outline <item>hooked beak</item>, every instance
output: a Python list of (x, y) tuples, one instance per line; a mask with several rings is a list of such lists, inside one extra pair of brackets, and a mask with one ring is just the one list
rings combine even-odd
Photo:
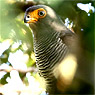
[(30, 18), (24, 17), (24, 23), (35, 23), (35, 22), (39, 20), (36, 18)]

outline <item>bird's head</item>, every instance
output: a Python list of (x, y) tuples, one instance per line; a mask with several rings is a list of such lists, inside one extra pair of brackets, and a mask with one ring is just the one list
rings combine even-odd
[(48, 6), (44, 5), (35, 5), (31, 7), (30, 6), (27, 10), (26, 8), (24, 19), (24, 22), (29, 24), (29, 25), (32, 30), (34, 35), (38, 35), (38, 34), (42, 35), (43, 34), (47, 35), (47, 33), (52, 34), (52, 32), (55, 32), (60, 31), (66, 29), (66, 28), (63, 23), (59, 16), (57, 15), (53, 9)]
[(35, 23), (45, 21), (51, 20), (49, 19), (52, 18), (54, 19), (56, 16), (54, 15), (56, 15), (54, 11), (49, 7), (45, 5), (37, 5), (30, 7), (27, 9), (26, 10), (24, 20), (25, 23), (30, 23), (28, 24), (33, 23)]

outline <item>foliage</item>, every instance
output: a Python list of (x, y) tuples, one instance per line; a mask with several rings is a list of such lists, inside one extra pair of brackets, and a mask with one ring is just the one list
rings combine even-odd
[[(83, 55), (80, 57), (84, 57), (84, 60), (80, 60), (79, 62), (85, 64), (80, 65), (78, 71), (79, 73), (81, 70), (83, 78), (84, 80), (88, 78), (90, 82), (88, 82), (92, 85), (94, 80), (93, 75), (94, 67), (93, 69), (94, 63), (93, 65), (94, 61), (94, 13), (92, 9), (91, 10), (90, 8), (88, 13), (81, 9), (77, 6), (78, 3), (87, 4), (91, 3), (91, 4), (94, 8), (94, 4), (93, 0), (86, 0), (82, 1), (78, 0), (69, 1), (63, 0), (31, 0), (31, 2), (27, 2), (27, 4), (25, 0), (1, 0), (0, 3), (0, 74), (2, 74), (0, 77), (0, 84), (1, 82), (0, 90), (1, 90), (2, 86), (10, 84), (9, 79), (9, 78), (12, 79), (12, 75), (14, 71), (16, 71), (14, 74), (20, 75), (17, 77), (23, 81), (21, 81), (19, 82), (28, 85), (29, 91), (30, 91), (29, 85), (29, 80), (27, 76), (33, 76), (31, 80), (33, 84), (34, 80), (33, 81), (34, 77), (36, 80), (36, 82), (35, 82), (38, 86), (37, 81), (38, 80), (39, 80), (36, 68), (34, 53), (33, 44), (33, 35), (31, 31), (28, 26), (25, 25), (23, 21), (24, 15), (25, 10), (30, 6), (38, 4), (45, 4), (52, 7), (57, 13), (60, 16), (64, 23), (65, 23), (65, 21), (68, 17), (69, 21), (68, 26), (70, 26), (72, 22), (73, 23), (72, 27), (69, 28), (77, 34), (78, 34), (80, 38), (80, 43), (82, 50)], [(19, 92), (16, 93), (23, 93), (23, 90), (19, 89), (18, 88)], [(39, 91), (45, 91), (43, 90), (37, 90), (40, 94), (41, 92)], [(36, 95), (38, 95), (38, 93), (33, 94)], [(5, 95), (4, 92), (0, 91)], [(30, 94), (28, 93), (28, 95), (32, 95)], [(29, 68), (34, 67), (31, 69)], [(34, 83), (33, 87), (35, 85)], [(20, 94), (23, 95), (25, 94)]]

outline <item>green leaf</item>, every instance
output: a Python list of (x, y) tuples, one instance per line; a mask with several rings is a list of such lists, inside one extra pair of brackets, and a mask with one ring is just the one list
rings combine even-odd
[(4, 85), (5, 84), (8, 82), (6, 80), (9, 76), (10, 78), (10, 73), (5, 74), (2, 78), (1, 77), (0, 83)]

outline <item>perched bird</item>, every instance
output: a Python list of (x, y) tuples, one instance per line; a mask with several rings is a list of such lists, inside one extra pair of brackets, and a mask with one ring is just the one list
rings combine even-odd
[(26, 10), (24, 20), (25, 23), (28, 23), (33, 32), (34, 36), (34, 49), (36, 58), (37, 66), (39, 69), (39, 74), (45, 79), (46, 83), (46, 89), (47, 93), (52, 94), (66, 93), (65, 92), (65, 90), (68, 85), (70, 85), (71, 82), (73, 78), (76, 71), (77, 66), (76, 61), (76, 56), (75, 58), (76, 52), (76, 34), (68, 29), (64, 24), (60, 18), (54, 11), (53, 9), (45, 5), (36, 5), (31, 7), (30, 7), (27, 9)]

